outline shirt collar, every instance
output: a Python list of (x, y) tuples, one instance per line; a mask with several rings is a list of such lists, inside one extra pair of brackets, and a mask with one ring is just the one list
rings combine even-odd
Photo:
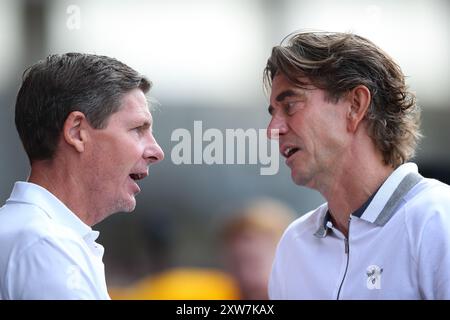
[[(351, 214), (362, 219), (379, 226), (384, 226), (395, 213), (398, 206), (404, 197), (422, 178), (418, 171), (417, 165), (413, 163), (405, 163), (397, 168), (388, 178), (376, 192), (370, 196), (368, 200), (358, 209)], [(329, 228), (331, 228), (331, 215), (327, 209), (322, 215), (319, 226), (314, 235), (318, 237), (326, 237)]]
[(5, 202), (12, 202), (25, 203), (37, 206), (45, 212), (49, 218), (73, 230), (83, 238), (86, 240), (88, 239), (93, 241), (98, 237), (99, 233), (98, 231), (93, 231), (91, 227), (87, 225), (66, 206), (59, 199), (46, 189), (34, 183), (17, 181), (15, 184), (9, 199)]
[(396, 210), (406, 194), (423, 178), (418, 172), (418, 168), (416, 164), (412, 163), (407, 163), (398, 167), (388, 178), (383, 184), (375, 195), (373, 199), (361, 216), (362, 219), (380, 226), (382, 226), (386, 224), (394, 214)]

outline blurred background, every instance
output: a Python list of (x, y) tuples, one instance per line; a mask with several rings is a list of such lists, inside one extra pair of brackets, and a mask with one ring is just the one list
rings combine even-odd
[(324, 200), (317, 192), (293, 185), (282, 158), (278, 175), (260, 176), (260, 165), (174, 165), (171, 160), (171, 151), (176, 143), (170, 140), (173, 129), (184, 128), (193, 133), (193, 122), (203, 120), (203, 128), (234, 129), (265, 129), (269, 119), (267, 111), (268, 100), (263, 91), (262, 72), (272, 47), (294, 30), (303, 29), (334, 31), (351, 31), (369, 38), (390, 54), (402, 68), (423, 109), (423, 138), (416, 159), (422, 174), (450, 183), (450, 149), (447, 144), (450, 137), (450, 2), (443, 0), (312, 1), (290, 0), (147, 0), (114, 1), (110, 0), (72, 1), (50, 0), (0, 0), (0, 202), (7, 200), (15, 180), (27, 180), (29, 166), (14, 126), (14, 104), (22, 73), (26, 67), (49, 54), (75, 51), (112, 56), (133, 67), (153, 81), (154, 86), (150, 93), (161, 105), (153, 114), (155, 135), (166, 154), (165, 161), (150, 168), (150, 176), (141, 183), (143, 191), (137, 196), (137, 209), (131, 214), (117, 213), (94, 227), (102, 233), (99, 240), (106, 248), (104, 259), (108, 284), (113, 287), (128, 286), (145, 277), (172, 268), (208, 268), (221, 270), (224, 266), (220, 235), (225, 220), (234, 215), (250, 201), (262, 197), (273, 199), (295, 211), (298, 216), (318, 206)]

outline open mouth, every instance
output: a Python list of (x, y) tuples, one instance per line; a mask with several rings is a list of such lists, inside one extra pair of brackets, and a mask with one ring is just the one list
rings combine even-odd
[(129, 177), (135, 181), (137, 181), (142, 179), (146, 177), (148, 175), (145, 173), (132, 173), (128, 176), (131, 176)]
[(282, 153), (284, 157), (285, 156), (287, 158), (291, 157), (293, 154), (300, 150), (300, 148), (294, 147), (290, 147), (286, 148)]

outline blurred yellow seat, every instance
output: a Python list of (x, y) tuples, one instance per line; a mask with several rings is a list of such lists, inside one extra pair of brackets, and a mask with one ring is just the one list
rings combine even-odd
[(109, 292), (112, 299), (119, 300), (228, 300), (239, 299), (239, 290), (233, 278), (225, 273), (217, 270), (198, 268), (174, 268), (155, 275), (144, 278), (133, 285), (125, 288), (110, 288)]

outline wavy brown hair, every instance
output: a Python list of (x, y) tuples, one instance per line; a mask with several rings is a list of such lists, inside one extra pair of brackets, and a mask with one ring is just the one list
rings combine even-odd
[(270, 89), (274, 76), (278, 73), (282, 73), (292, 82), (300, 87), (305, 87), (308, 80), (315, 86), (327, 92), (327, 99), (337, 102), (341, 97), (358, 85), (365, 85), (371, 92), (371, 102), (365, 118), (368, 123), (368, 131), (376, 146), (381, 151), (385, 163), (395, 168), (407, 161), (414, 156), (416, 147), (421, 137), (420, 128), (420, 109), (416, 102), (415, 96), (409, 91), (405, 81), (405, 77), (400, 68), (391, 57), (370, 41), (360, 36), (350, 33), (308, 32), (293, 33), (278, 46), (274, 47), (264, 71), (264, 81), (266, 89)]

